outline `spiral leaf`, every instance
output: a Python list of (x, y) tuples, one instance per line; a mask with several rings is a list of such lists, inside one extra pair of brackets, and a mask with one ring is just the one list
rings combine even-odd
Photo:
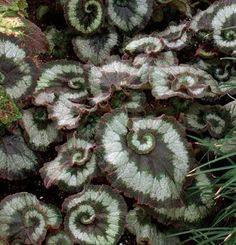
[(143, 118), (129, 118), (125, 111), (116, 110), (113, 113), (105, 115), (98, 124), (98, 128), (96, 137), (98, 146), (97, 156), (99, 165), (102, 171), (108, 173), (107, 177), (112, 186), (123, 192), (128, 196), (133, 197), (140, 203), (156, 206), (169, 205), (176, 205), (180, 196), (186, 176), (192, 165), (192, 159), (189, 147), (184, 137), (182, 128), (174, 119), (162, 116), (157, 118), (153, 117)]
[(66, 213), (64, 225), (66, 231), (76, 243), (87, 245), (116, 245), (124, 229), (126, 212), (127, 208), (123, 198), (112, 190), (109, 186), (102, 185), (100, 186), (89, 185), (85, 187), (84, 191), (75, 195), (68, 197), (63, 204), (63, 209)]
[(104, 15), (104, 8), (103, 4), (101, 0), (69, 0), (65, 2), (65, 12), (64, 10), (66, 21), (67, 19), (68, 24), (81, 34), (87, 35), (91, 34), (95, 32), (100, 28), (103, 23)]
[(73, 136), (63, 145), (59, 149), (57, 157), (52, 161), (44, 164), (44, 167), (40, 169), (40, 172), (45, 184), (46, 188), (48, 188), (52, 185), (58, 185), (62, 189), (68, 191), (78, 191), (84, 183), (89, 182), (97, 173), (97, 166), (95, 156), (92, 151), (93, 149), (93, 144), (80, 138)]
[[(49, 95), (53, 89), (55, 95), (65, 94), (65, 93), (70, 93), (74, 95), (76, 94), (76, 99), (82, 99), (86, 97), (88, 93), (86, 89), (86, 83), (84, 71), (80, 63), (71, 61), (52, 61), (54, 62), (49, 62), (44, 65), (41, 72), (40, 76), (37, 82), (36, 91), (40, 93), (48, 91)], [(36, 99), (37, 101), (37, 94)]]
[(54, 207), (46, 205), (38, 201), (36, 197), (29, 193), (24, 192), (18, 193), (8, 196), (1, 201), (0, 206), (0, 230), (1, 236), (9, 241), (15, 241), (17, 240), (22, 241), (23, 244), (41, 244), (45, 237), (46, 233), (49, 228), (58, 228), (61, 222), (61, 215), (59, 211)]
[(87, 62), (89, 61), (96, 65), (102, 64), (104, 61), (108, 59), (112, 50), (118, 43), (118, 36), (114, 29), (107, 30), (103, 30), (103, 32), (94, 36), (87, 38), (86, 38), (79, 36), (78, 36), (72, 40), (73, 44), (74, 50), (79, 59), (83, 61), (83, 62)]
[(34, 174), (39, 164), (35, 155), (28, 147), (25, 143), (22, 137), (17, 135), (7, 135), (5, 136), (0, 138), (0, 177), (4, 179), (14, 180), (17, 179), (24, 179), (30, 174)]
[(183, 116), (183, 120), (187, 129), (188, 129), (197, 133), (205, 132), (208, 131), (211, 136), (216, 138), (220, 138), (226, 134), (227, 132), (231, 127), (231, 119), (230, 115), (224, 107), (218, 106), (202, 106), (198, 104), (193, 104), (190, 108)]
[(142, 29), (147, 23), (151, 17), (153, 4), (153, 0), (108, 0), (108, 5), (107, 12), (111, 22), (115, 25), (120, 29), (126, 32), (134, 31), (138, 29)]
[(214, 205), (214, 191), (210, 179), (206, 174), (199, 171), (196, 175), (194, 180), (191, 186), (189, 186), (186, 192), (186, 196), (185, 203), (184, 207), (170, 208), (155, 208), (152, 214), (156, 217), (163, 222), (167, 223), (172, 222), (176, 222), (183, 225), (193, 224), (198, 222), (207, 217), (211, 212)]
[(0, 66), (0, 85), (4, 87), (11, 98), (19, 100), (24, 96), (28, 95), (32, 90), (34, 86), (34, 81), (36, 72), (35, 68), (33, 64), (27, 57), (27, 51), (21, 48), (18, 41), (14, 38), (6, 36), (7, 35), (0, 34), (0, 61), (1, 59)]
[(192, 130), (196, 132), (200, 133), (205, 131), (207, 126), (206, 123), (203, 118), (205, 113), (205, 108), (200, 105), (192, 105), (190, 109), (183, 115), (183, 120), (186, 127), (190, 130)]
[(236, 74), (235, 65), (228, 60), (210, 59), (212, 60), (201, 60), (195, 65), (199, 68), (204, 70), (210, 74), (211, 74), (214, 79), (218, 82), (218, 87), (220, 91), (223, 95), (228, 93), (231, 94), (235, 94), (236, 90), (235, 82), (236, 78)]
[(138, 36), (129, 41), (126, 45), (124, 49), (124, 51), (129, 53), (131, 54), (148, 53), (158, 53), (162, 51), (163, 47), (163, 45), (161, 41), (158, 37), (146, 36), (142, 36), (138, 35)]
[(76, 62), (68, 61), (55, 61), (46, 64), (43, 68), (36, 88), (36, 92), (35, 96), (34, 101), (36, 105), (43, 105), (48, 107), (49, 114), (48, 118), (55, 120), (58, 128), (64, 128), (71, 129), (77, 127), (82, 114), (85, 112), (90, 111), (91, 108), (87, 106), (84, 102), (88, 95), (88, 90), (85, 77), (84, 71), (80, 63)]
[(236, 46), (236, 5), (235, 0), (220, 1), (213, 4), (206, 10), (201, 12), (194, 17), (191, 25), (191, 29), (198, 33), (200, 31), (204, 31), (211, 35), (212, 38), (215, 45), (220, 51), (225, 52), (230, 54), (235, 52)]
[(94, 106), (86, 105), (86, 101), (74, 102), (73, 100), (77, 101), (76, 100), (79, 96), (76, 94), (65, 93), (61, 95), (55, 100), (53, 105), (48, 105), (49, 118), (55, 121), (57, 125), (57, 128), (62, 129), (68, 129), (70, 130), (78, 127), (80, 121), (83, 115), (89, 114), (90, 113), (96, 110), (96, 106)]
[(162, 233), (163, 232), (158, 231), (156, 219), (155, 221), (151, 216), (146, 213), (144, 209), (140, 208), (136, 208), (133, 210), (129, 211), (129, 212), (126, 218), (127, 227), (130, 232), (136, 236), (136, 240), (138, 245), (148, 244), (149, 245), (176, 245), (180, 244), (180, 241), (178, 237), (168, 238), (167, 238), (166, 234)]
[(92, 101), (96, 104), (109, 99), (112, 93), (112, 90), (120, 90), (124, 87), (125, 88), (140, 88), (144, 79), (142, 76), (142, 72), (139, 69), (135, 68), (124, 62), (118, 61), (115, 60), (108, 64), (104, 65), (101, 67), (92, 66), (89, 70), (89, 84), (91, 93), (93, 96)]
[(48, 147), (51, 143), (60, 141), (62, 136), (60, 132), (56, 129), (55, 124), (49, 120), (48, 119), (48, 114), (45, 108), (39, 107), (40, 108), (35, 107), (23, 111), (23, 116), (21, 122), (21, 124), (24, 129), (26, 134), (26, 138), (28, 139), (30, 144), (33, 148), (37, 150), (46, 151)]
[(189, 98), (214, 98), (220, 94), (217, 83), (209, 74), (204, 71), (189, 66), (179, 65), (181, 66), (159, 67), (154, 68), (151, 76), (152, 84), (152, 92), (153, 96), (157, 99), (166, 99), (172, 97), (176, 97), (176, 96), (188, 99)]
[(170, 50), (174, 50), (178, 51), (188, 46), (191, 39), (190, 35), (187, 31), (187, 24), (181, 24), (177, 26), (172, 25), (170, 26), (164, 31), (158, 34), (158, 36), (162, 41), (165, 48), (165, 49)]

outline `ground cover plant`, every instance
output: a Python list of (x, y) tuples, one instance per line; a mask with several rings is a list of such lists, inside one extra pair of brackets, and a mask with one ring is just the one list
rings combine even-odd
[(235, 197), (236, 175), (236, 0), (210, 1), (206, 0), (70, 0), (0, 0), (0, 240), (0, 244), (57, 245), (79, 244), (84, 245), (172, 245), (191, 244), (204, 245), (236, 245), (236, 201)]

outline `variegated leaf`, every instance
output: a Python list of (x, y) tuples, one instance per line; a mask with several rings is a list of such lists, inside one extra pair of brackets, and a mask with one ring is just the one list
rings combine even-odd
[(120, 29), (126, 32), (132, 32), (137, 30), (138, 29), (142, 29), (146, 25), (150, 18), (152, 14), (153, 0), (124, 0), (120, 1), (112, 0), (108, 0), (107, 13), (111, 23), (118, 27)]
[(211, 212), (214, 205), (214, 192), (210, 178), (206, 174), (199, 171), (194, 178), (192, 185), (187, 188), (185, 196), (186, 196), (183, 207), (169, 208), (164, 207), (162, 208), (155, 208), (152, 214), (161, 221), (165, 223), (174, 222), (179, 224), (186, 225), (197, 223), (207, 217)]
[(185, 179), (188, 172), (191, 168), (193, 161), (190, 148), (184, 136), (183, 128), (172, 118), (165, 117), (129, 118), (128, 114), (124, 111), (117, 110), (112, 113), (106, 115), (99, 121), (96, 137), (98, 146), (97, 155), (98, 162), (100, 167), (103, 172), (107, 173), (107, 178), (112, 186), (123, 192), (128, 196), (133, 197), (140, 203), (155, 206), (176, 206), (179, 201)]
[(190, 28), (197, 33), (205, 32), (206, 33), (205, 37), (210, 37), (213, 41), (214, 45), (222, 52), (231, 54), (235, 53), (236, 45), (236, 32), (235, 28), (236, 22), (236, 0), (222, 0), (212, 4), (209, 8), (204, 11), (199, 12), (193, 19)]
[(62, 231), (58, 231), (58, 232), (54, 234), (50, 234), (47, 236), (46, 245), (73, 245), (73, 244), (70, 238), (66, 233), (67, 232)]
[(91, 179), (96, 176), (97, 172), (97, 165), (95, 157), (93, 153), (93, 146), (92, 142), (89, 142), (80, 137), (72, 136), (74, 137), (69, 138), (67, 142), (63, 145), (62, 145), (58, 151), (58, 154), (56, 158), (50, 162), (45, 163), (43, 168), (39, 169), (45, 185), (47, 189), (52, 185), (58, 185), (62, 189), (68, 191), (78, 191), (86, 182), (90, 182)]
[(63, 209), (66, 214), (64, 222), (65, 231), (69, 234), (75, 243), (87, 245), (116, 245), (121, 235), (122, 235), (125, 223), (125, 218), (127, 210), (126, 204), (123, 198), (108, 186), (102, 185), (89, 185), (84, 188), (84, 191), (75, 195), (66, 198), (63, 204)]
[(107, 29), (109, 30), (104, 30), (100, 33), (98, 33), (95, 35), (91, 37), (86, 37), (78, 36), (72, 40), (74, 50), (78, 58), (84, 62), (88, 62), (89, 61), (96, 65), (98, 65), (104, 63), (109, 57), (111, 52), (118, 43), (118, 35), (114, 29)]
[(26, 50), (20, 47), (19, 41), (15, 38), (6, 36), (7, 35), (0, 34), (0, 61), (1, 59), (0, 66), (0, 85), (4, 87), (9, 95), (14, 99), (18, 100), (29, 94), (33, 90), (34, 86), (35, 75), (37, 75), (35, 67), (32, 62), (27, 58), (28, 54)]
[(182, 117), (186, 128), (197, 133), (200, 133), (208, 131), (211, 136), (216, 138), (220, 138), (222, 137), (232, 128), (231, 123), (231, 119), (230, 115), (225, 108), (218, 105), (216, 106), (205, 106), (196, 103), (196, 104), (192, 105), (189, 109)]
[(35, 174), (36, 170), (39, 165), (39, 163), (33, 151), (29, 149), (27, 145), (25, 144), (24, 140), (21, 136), (15, 135), (7, 135), (0, 138), (0, 177), (6, 179), (12, 180), (19, 179), (24, 179), (30, 174)]
[(193, 98), (204, 98), (204, 99), (217, 97), (220, 93), (218, 86), (218, 84), (209, 74), (202, 70), (194, 68), (188, 65), (179, 65), (181, 66), (157, 67), (153, 68), (153, 71), (151, 75), (151, 80), (152, 92), (153, 96), (157, 99), (166, 99), (172, 97), (176, 97), (176, 96), (188, 99)]
[(55, 229), (59, 227), (61, 222), (61, 215), (59, 210), (55, 207), (49, 206), (42, 203), (32, 194), (25, 192), (21, 192), (5, 197), (0, 203), (0, 230), (1, 236), (9, 241), (9, 242), (16, 241), (22, 242), (22, 244), (40, 244), (44, 239), (49, 228), (53, 228)]
[(147, 54), (154, 53), (159, 53), (164, 49), (163, 44), (160, 38), (152, 36), (142, 35), (144, 36), (139, 35), (135, 37), (126, 44), (124, 48), (124, 51), (130, 53), (130, 54), (134, 54), (147, 53)]
[(151, 245), (180, 245), (180, 241), (178, 237), (176, 237), (168, 238), (166, 234), (159, 231), (157, 225), (157, 221), (153, 219), (150, 215), (146, 213), (144, 209), (140, 208), (136, 208), (133, 210), (129, 211), (129, 212), (126, 218), (127, 227), (130, 232), (136, 236), (136, 240), (138, 245), (142, 245), (146, 244)]
[(65, 1), (64, 8), (64, 13), (68, 24), (81, 34), (85, 35), (89, 35), (94, 33), (95, 32), (100, 28), (103, 23), (105, 10), (103, 2), (100, 0), (67, 0), (69, 1)]
[(89, 83), (91, 94), (93, 95), (92, 102), (96, 104), (109, 99), (111, 95), (113, 90), (120, 90), (124, 87), (125, 88), (140, 88), (145, 79), (144, 78), (141, 70), (131, 66), (127, 63), (117, 60), (116, 60), (100, 67), (95, 66), (91, 66), (89, 70)]
[(57, 129), (55, 123), (51, 122), (48, 118), (48, 114), (46, 109), (42, 107), (36, 108), (38, 107), (34, 107), (23, 111), (23, 118), (22, 116), (21, 124), (25, 131), (26, 137), (28, 140), (30, 144), (34, 149), (42, 151), (46, 151), (48, 147), (51, 143), (60, 141), (62, 137), (62, 135)]

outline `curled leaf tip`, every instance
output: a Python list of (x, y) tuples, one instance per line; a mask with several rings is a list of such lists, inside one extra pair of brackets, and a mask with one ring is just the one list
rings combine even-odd
[(192, 157), (181, 127), (177, 122), (170, 118), (162, 117), (133, 118), (128, 116), (127, 112), (120, 110), (115, 110), (113, 113), (105, 115), (98, 124), (96, 138), (98, 146), (97, 157), (99, 166), (103, 172), (108, 173), (107, 177), (112, 186), (123, 192), (128, 196), (135, 198), (140, 203), (156, 206), (171, 205), (178, 202), (185, 178), (192, 165)]
[(51, 228), (55, 229), (59, 227), (61, 222), (61, 215), (59, 210), (55, 207), (42, 203), (32, 194), (25, 192), (21, 192), (5, 197), (0, 203), (0, 232), (2, 237), (6, 239), (13, 244), (40, 244), (45, 238), (48, 229)]
[(58, 185), (62, 189), (66, 191), (78, 191), (85, 183), (89, 182), (92, 178), (96, 176), (97, 172), (97, 165), (94, 153), (93, 152), (93, 143), (78, 137), (72, 136), (74, 137), (69, 138), (67, 142), (59, 148), (58, 154), (56, 158), (50, 162), (44, 164), (44, 167), (40, 169), (41, 175), (47, 188), (53, 185)]
[(65, 4), (64, 9), (65, 17), (69, 25), (75, 29), (79, 33), (84, 35), (88, 35), (92, 34), (98, 30), (101, 26), (103, 22), (104, 18), (104, 8), (103, 1), (99, 0), (68, 0)]
[(196, 32), (196, 34), (203, 32), (206, 33), (205, 37), (210, 38), (215, 46), (219, 49), (219, 51), (224, 53), (233, 54), (236, 47), (236, 32), (235, 27), (236, 23), (235, 19), (236, 13), (236, 4), (234, 0), (228, 0), (224, 1), (219, 1), (212, 4), (209, 8), (204, 11), (199, 12), (193, 19), (191, 23), (190, 28)]
[(123, 198), (108, 186), (102, 185), (103, 186), (88, 185), (84, 187), (84, 191), (75, 195), (68, 197), (63, 204), (63, 209), (66, 214), (64, 224), (65, 229), (68, 233), (74, 242), (81, 244), (90, 245), (97, 244), (95, 243), (106, 245), (116, 245), (123, 231), (125, 223), (125, 219), (127, 208)]
[(153, 96), (157, 99), (166, 99), (172, 97), (180, 97), (188, 99), (193, 98), (215, 98), (220, 95), (220, 91), (218, 87), (218, 83), (206, 72), (202, 70), (194, 68), (190, 66), (186, 65), (182, 65), (178, 66), (162, 67), (157, 67), (153, 69), (151, 76), (152, 82), (152, 92)]

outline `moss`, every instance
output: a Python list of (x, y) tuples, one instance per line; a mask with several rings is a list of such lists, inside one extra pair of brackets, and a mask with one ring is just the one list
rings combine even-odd
[(3, 125), (7, 126), (8, 125), (21, 119), (22, 115), (19, 108), (18, 108), (13, 99), (10, 98), (10, 97), (2, 87), (0, 87), (0, 126)]

